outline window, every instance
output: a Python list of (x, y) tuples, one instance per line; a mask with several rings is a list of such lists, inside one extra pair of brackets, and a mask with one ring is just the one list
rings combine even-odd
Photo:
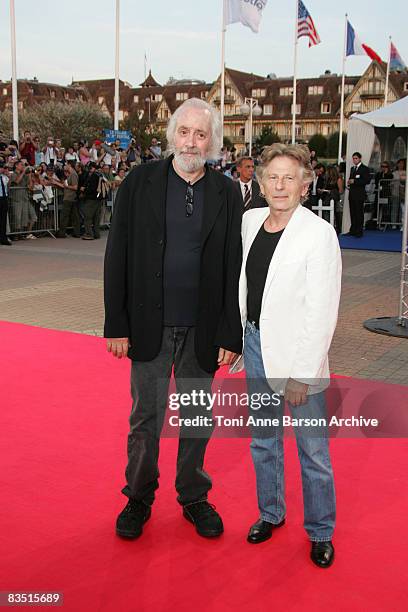
[(266, 89), (262, 88), (257, 88), (259, 89), (252, 89), (252, 97), (261, 98), (261, 97), (265, 97), (266, 93)]
[(133, 98), (133, 102), (136, 104), (138, 104), (139, 100), (139, 96), (138, 95), (134, 95)]
[(56, 96), (56, 92), (54, 90), (50, 90), (50, 97), (54, 99)]
[(65, 100), (69, 100), (69, 94), (68, 92), (64, 92), (64, 96)]
[[(295, 114), (300, 114), (301, 112), (301, 106), (300, 104), (296, 104), (296, 109)], [(291, 112), (293, 115), (293, 103), (291, 106)]]
[(19, 110), (23, 110), (24, 105), (23, 101), (18, 101), (18, 108)]
[(321, 113), (324, 114), (330, 114), (331, 112), (331, 103), (327, 103), (325, 102), (321, 104)]
[(376, 80), (376, 81), (372, 80), (371, 82), (370, 80), (366, 86), (364, 93), (372, 94), (373, 95), (381, 93), (384, 89), (384, 83), (381, 81)]
[(296, 124), (295, 127), (295, 133), (296, 137), (300, 137), (302, 134), (302, 130), (301, 125)]
[[(345, 83), (344, 90), (345, 95), (346, 95), (350, 94), (353, 90), (354, 89), (354, 85)], [(341, 94), (342, 88), (341, 83), (338, 87), (338, 93)]]
[(200, 97), (202, 98), (200, 99), (206, 99), (207, 97), (207, 92), (205, 91), (201, 91)]
[(271, 104), (267, 104), (263, 106), (263, 114), (266, 115), (272, 115), (272, 106)]
[(352, 105), (352, 110), (353, 112), (357, 112), (361, 111), (361, 102), (353, 102)]
[(124, 116), (124, 114), (123, 110), (119, 110), (118, 113), (118, 118), (120, 121), (123, 120)]
[(153, 101), (160, 102), (162, 99), (162, 94), (154, 94), (151, 96), (151, 100)]
[(279, 95), (282, 96), (292, 96), (293, 94), (293, 87), (281, 87), (279, 90)]
[(323, 86), (318, 85), (308, 86), (308, 95), (322, 95), (323, 93)]
[(404, 91), (408, 91), (408, 82), (405, 82), (403, 88)]
[(103, 96), (99, 96), (98, 99), (98, 104), (102, 105), (104, 102), (104, 98)]
[(186, 92), (177, 92), (176, 95), (176, 100), (179, 101), (183, 101), (188, 99), (188, 93)]
[(163, 120), (167, 120), (169, 117), (169, 110), (165, 108), (161, 108), (159, 112), (159, 119)]
[(331, 126), (326, 124), (323, 124), (322, 127), (322, 135), (326, 136), (330, 134), (331, 132)]
[(8, 92), (7, 88), (3, 88), (3, 96), (7, 96)]

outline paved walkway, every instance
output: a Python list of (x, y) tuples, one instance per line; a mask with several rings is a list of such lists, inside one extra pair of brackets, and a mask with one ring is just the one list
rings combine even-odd
[[(102, 240), (88, 242), (72, 238), (61, 240), (42, 238), (35, 241), (19, 241), (8, 247), (0, 247), (0, 320), (17, 322), (57, 329), (97, 335), (102, 335), (103, 323), (102, 274), (106, 234), (102, 233)], [(363, 321), (372, 317), (397, 315), (399, 294), (400, 254), (391, 253), (344, 250), (343, 255), (343, 289), (339, 320), (330, 354), (332, 371), (341, 374), (408, 385), (408, 340), (393, 338), (372, 333), (362, 328)]]

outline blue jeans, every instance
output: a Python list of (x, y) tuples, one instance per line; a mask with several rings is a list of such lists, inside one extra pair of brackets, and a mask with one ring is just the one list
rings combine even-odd
[[(330, 458), (327, 431), (317, 438), (308, 428), (296, 427), (295, 432), (301, 469), (304, 509), (304, 527), (311, 541), (331, 541), (335, 523), (336, 507), (334, 481)], [(258, 503), (261, 519), (274, 524), (281, 522), (285, 517), (286, 511), (284, 487), (284, 466), (283, 429), (281, 425), (269, 429), (268, 435), (254, 435), (250, 446), (256, 474)], [(245, 331), (244, 356), (246, 373), (248, 381), (248, 393), (273, 393), (266, 378), (261, 353), (260, 332), (253, 324), (248, 322)], [(308, 395), (306, 404), (298, 407), (289, 406), (293, 418), (327, 418), (324, 392), (313, 395)], [(269, 417), (282, 417), (285, 402), (282, 397), (278, 407), (268, 406)]]

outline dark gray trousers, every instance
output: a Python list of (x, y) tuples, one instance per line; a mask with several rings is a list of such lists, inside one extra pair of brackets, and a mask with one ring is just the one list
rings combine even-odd
[[(133, 402), (130, 418), (130, 430), (128, 438), (128, 464), (126, 470), (127, 484), (122, 491), (129, 498), (152, 505), (155, 491), (158, 487), (159, 472), (158, 468), (159, 444), (167, 403), (169, 383), (173, 366), (177, 393), (189, 393), (202, 390), (210, 394), (213, 375), (203, 370), (198, 363), (194, 348), (194, 327), (164, 327), (161, 349), (156, 358), (148, 362), (133, 361), (131, 372), (131, 390)], [(189, 427), (180, 431), (177, 461), (176, 489), (178, 494), (177, 501), (182, 505), (206, 499), (212, 484), (209, 476), (203, 469), (204, 455), (213, 427), (195, 428)], [(192, 417), (198, 414), (211, 416), (211, 412), (202, 408), (186, 407), (179, 408), (179, 417)]]

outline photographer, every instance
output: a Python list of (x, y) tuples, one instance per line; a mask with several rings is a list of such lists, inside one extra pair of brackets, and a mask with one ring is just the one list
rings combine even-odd
[(84, 198), (84, 209), (83, 207), (84, 217), (85, 233), (81, 238), (85, 240), (92, 240), (100, 238), (100, 227), (101, 201), (99, 198), (98, 190), (100, 177), (100, 174), (96, 172), (96, 164), (91, 161), (88, 165), (88, 173), (85, 179), (82, 187), (80, 187), (80, 191)]
[(78, 176), (73, 168), (68, 162), (64, 168), (65, 181), (56, 181), (57, 186), (64, 190), (61, 217), (59, 228), (57, 235), (58, 238), (66, 238), (66, 229), (69, 224), (70, 219), (72, 219), (73, 231), (73, 236), (79, 238), (80, 236), (80, 218), (76, 194), (78, 186)]
[(24, 139), (20, 145), (19, 149), (21, 157), (26, 159), (30, 166), (35, 166), (35, 157), (36, 147), (32, 140), (30, 131), (24, 131)]
[(46, 146), (43, 150), (44, 156), (44, 161), (47, 165), (47, 166), (55, 164), (57, 159), (57, 150), (54, 143), (54, 139), (52, 137), (48, 137)]
[(134, 139), (131, 139), (131, 140), (128, 147), (126, 151), (127, 157), (127, 162), (130, 167), (141, 164), (141, 159), (140, 150), (137, 146), (136, 148), (136, 143)]
[(37, 238), (31, 232), (34, 224), (37, 220), (35, 210), (29, 199), (29, 192), (32, 188), (32, 167), (25, 168), (23, 161), (17, 161), (14, 165), (14, 170), (11, 176), (10, 187), (11, 221), (11, 227), (14, 232), (29, 232), (25, 239), (33, 239)]

